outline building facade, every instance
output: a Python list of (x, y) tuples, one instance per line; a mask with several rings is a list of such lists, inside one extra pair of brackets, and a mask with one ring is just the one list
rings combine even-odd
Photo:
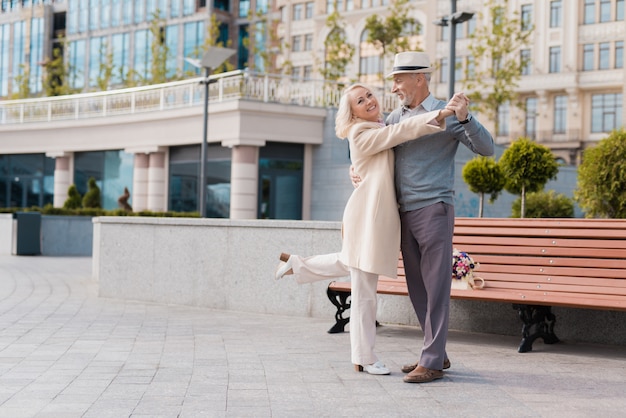
[[(391, 0), (240, 1), (216, 0), (4, 0), (0, 2), (0, 98), (9, 99), (26, 86), (32, 95), (43, 94), (43, 65), (59, 46), (63, 51), (72, 87), (87, 96), (74, 96), (89, 105), (73, 107), (74, 120), (14, 124), (16, 113), (0, 112), (0, 207), (62, 205), (71, 183), (84, 194), (88, 177), (95, 177), (103, 192), (103, 207), (113, 209), (124, 187), (131, 189), (133, 209), (192, 211), (197, 208), (201, 132), (202, 89), (192, 90), (189, 110), (173, 109), (168, 113), (112, 115), (118, 105), (107, 101), (106, 118), (96, 122), (86, 116), (96, 105), (102, 68), (112, 61), (111, 88), (122, 87), (129, 74), (150, 85), (152, 54), (152, 22), (158, 17), (162, 39), (169, 49), (168, 72), (192, 77), (194, 70), (184, 58), (196, 57), (205, 43), (212, 17), (219, 23), (218, 37), (237, 52), (230, 62), (234, 67), (253, 71), (288, 72), (287, 82), (265, 83), (282, 89), (298, 80), (316, 86), (324, 60), (329, 14), (336, 10), (341, 16), (345, 38), (356, 49), (342, 80), (359, 80), (377, 87), (388, 110), (396, 104), (382, 75), (388, 72), (393, 62), (367, 41), (366, 20), (371, 15), (388, 15)], [(525, 49), (510, 53), (530, 58), (517, 88), (523, 100), (523, 109), (505, 103), (498, 111), (496, 122), (478, 114), (502, 147), (524, 135), (550, 147), (563, 164), (575, 166), (580, 162), (582, 151), (624, 124), (623, 92), (624, 88), (623, 45), (626, 31), (623, 14), (624, 0), (509, 0), (508, 13), (534, 25), (530, 43)], [(308, 94), (302, 89), (285, 95), (275, 103), (238, 98), (235, 105), (210, 101), (207, 164), (207, 216), (244, 218), (339, 219), (350, 186), (344, 171), (349, 164), (347, 144), (337, 141), (332, 130), (332, 111), (312, 102), (298, 102)], [(437, 26), (432, 21), (450, 14), (451, 1), (411, 0), (410, 14), (420, 25), (411, 38), (415, 48), (427, 51), (438, 67), (431, 82), (431, 92), (442, 99), (448, 95), (450, 28)], [(491, 65), (468, 55), (469, 36), (476, 27), (486, 24), (483, 0), (458, 0), (457, 9), (474, 13), (473, 19), (456, 26), (455, 91), (463, 90), (463, 71), (470, 65)], [(22, 103), (22, 108), (36, 107), (34, 101)]]

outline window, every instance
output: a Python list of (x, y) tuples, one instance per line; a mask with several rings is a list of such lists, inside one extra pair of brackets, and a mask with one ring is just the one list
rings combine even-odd
[(116, 27), (120, 25), (121, 19), (121, 12), (122, 0), (111, 0), (111, 25), (112, 27)]
[(68, 34), (73, 34), (78, 32), (78, 15), (79, 11), (78, 6), (78, 0), (68, 0), (67, 13), (67, 30)]
[(187, 16), (192, 14), (195, 13), (196, 9), (196, 0), (183, 0), (183, 16)]
[(583, 23), (586, 24), (594, 24), (595, 22), (595, 4), (596, 0), (584, 0), (583, 13)]
[(530, 138), (535, 138), (536, 134), (537, 105), (537, 98), (533, 97), (528, 99), (527, 97), (525, 107), (526, 112), (525, 119), (525, 135)]
[(521, 74), (524, 75), (530, 75), (531, 73), (531, 59), (530, 50), (528, 49), (524, 49), (520, 51), (520, 56)]
[(610, 43), (608, 42), (603, 42), (599, 44), (599, 59), (598, 68), (601, 70), (609, 69), (610, 67)]
[(40, 63), (43, 59), (44, 37), (44, 22), (43, 18), (31, 18), (30, 51), (30, 64), (29, 62), (30, 73), (29, 86), (31, 93), (37, 93), (42, 91), (42, 67)]
[(310, 1), (310, 2), (305, 3), (305, 8), (306, 6), (305, 13), (305, 18), (308, 19), (312, 19), (314, 15), (314, 2)]
[(106, 46), (106, 41), (104, 37), (92, 37), (89, 41), (89, 73), (88, 82), (90, 87), (98, 86), (98, 80), (101, 75), (101, 64), (105, 64), (105, 60), (107, 55)]
[(466, 59), (466, 77), (471, 80), (475, 79), (475, 60), (473, 56), (467, 56)]
[[(200, 153), (201, 149), (200, 145), (190, 145), (186, 146), (170, 147), (169, 170), (169, 210), (188, 212), (197, 210), (199, 167)], [(206, 180), (207, 189), (206, 200), (206, 217), (215, 218), (228, 218), (230, 209), (231, 157), (231, 153), (229, 149), (218, 144), (208, 144), (207, 149)]]
[(623, 41), (617, 41), (615, 44), (615, 68), (623, 68)]
[(293, 15), (292, 19), (293, 21), (302, 20), (303, 16), (302, 17), (303, 8), (303, 4), (301, 3), (297, 3), (293, 5)]
[[(183, 57), (195, 57), (202, 45), (204, 40), (204, 21), (196, 21), (187, 23), (183, 26)], [(183, 69), (183, 72), (191, 71), (196, 73), (197, 69), (185, 61)]]
[(346, 0), (346, 11), (350, 11), (354, 10), (354, 4), (353, 0)]
[[(170, 6), (170, 16), (173, 17), (179, 17), (180, 15), (180, 5), (179, 0), (172, 0)], [(239, 3), (243, 3), (243, 0), (242, 2)]]
[[(331, 14), (336, 10), (335, 5), (337, 3), (339, 3), (335, 0), (327, 0), (326, 3), (326, 12), (327, 14)], [(338, 7), (338, 4), (337, 5)]]
[(256, 0), (256, 12), (260, 14), (266, 14), (268, 10), (268, 0)]
[(140, 30), (135, 32), (134, 43), (134, 59), (133, 68), (140, 78), (147, 79), (151, 78), (150, 68), (150, 64), (152, 57), (151, 45), (152, 37), (152, 33), (148, 30)]
[(567, 96), (560, 95), (554, 98), (554, 119), (553, 132), (556, 134), (561, 134), (565, 133), (566, 129), (567, 103)]
[(449, 73), (448, 66), (448, 60), (447, 58), (443, 58), (441, 59), (440, 70), (440, 83), (444, 83), (448, 82), (448, 77)]
[(125, 186), (133, 184), (133, 167), (134, 155), (120, 150), (112, 150), (108, 151), (80, 152), (75, 153), (74, 172), (75, 185), (79, 193), (84, 194), (87, 190), (88, 179), (93, 176), (101, 191), (101, 200), (102, 208), (110, 210), (118, 207), (117, 201)]
[(462, 80), (463, 76), (463, 67), (462, 65), (463, 61), (463, 57), (457, 56), (455, 58), (455, 81)]
[(549, 52), (549, 73), (557, 73), (561, 72), (561, 49), (559, 45), (555, 47), (550, 47)]
[(509, 134), (509, 119), (510, 107), (508, 102), (503, 104), (498, 107), (497, 117), (498, 123), (498, 130), (497, 134), (500, 136), (505, 136)]
[(296, 78), (300, 78), (301, 72), (301, 67), (299, 66), (293, 66), (291, 70), (291, 73), (292, 77)]
[(12, 55), (12, 64), (13, 86), (13, 91), (16, 91), (18, 88), (16, 80), (16, 76), (24, 73), (24, 69), (23, 64), (25, 56), (25, 40), (26, 36), (25, 21), (18, 21), (13, 24), (13, 32)]
[(110, 11), (111, 5), (111, 0), (101, 0), (101, 16), (100, 27), (103, 28), (108, 28), (110, 24), (110, 17), (111, 9)]
[(301, 50), (301, 36), (299, 35), (292, 37), (292, 52), (300, 52)]
[(85, 74), (85, 39), (74, 41), (69, 43), (69, 50), (70, 48), (69, 56), (70, 78), (70, 84), (73, 88), (82, 89), (85, 84), (84, 76)]
[(112, 84), (121, 84), (129, 73), (130, 46), (129, 45), (129, 33), (117, 33), (112, 35), (112, 43), (113, 65), (115, 69), (110, 80)]
[(528, 4), (524, 5), (522, 5), (521, 12), (521, 29), (525, 31), (532, 29), (532, 5)]
[(312, 75), (312, 67), (311, 65), (307, 65), (303, 67), (303, 79), (306, 80), (310, 80)]
[(611, 21), (611, 1), (613, 0), (600, 0), (600, 22), (607, 22)]
[(146, 20), (146, 11), (144, 7), (144, 3), (145, 4), (143, 0), (135, 0), (134, 17), (134, 23), (140, 23)]
[(594, 69), (594, 53), (595, 45), (593, 44), (587, 44), (583, 45), (583, 66), (582, 70), (585, 71), (590, 71)]
[(617, 0), (616, 3), (616, 21), (623, 21), (624, 19), (624, 0)]
[(468, 36), (470, 36), (475, 32), (476, 28), (476, 15), (473, 15), (471, 19), (467, 21), (468, 29), (468, 33), (467, 31)]
[(616, 94), (600, 94), (592, 95), (591, 124), (591, 132), (596, 133), (609, 132), (622, 126), (622, 94)]
[(311, 51), (313, 48), (313, 34), (306, 34), (304, 37), (304, 51)]
[(556, 1), (550, 1), (550, 27), (553, 28), (561, 27), (562, 21), (562, 0), (558, 0)]
[(250, 8), (250, 0), (240, 0), (239, 3), (239, 17), (246, 18), (248, 17), (248, 15)]
[(9, 64), (10, 36), (10, 23), (0, 25), (0, 97), (4, 97), (8, 96), (8, 86)]
[(167, 64), (166, 62), (167, 70), (167, 77), (172, 77), (176, 74), (177, 70), (177, 61), (176, 57), (178, 56), (178, 33), (179, 25), (170, 25), (165, 28), (165, 44), (167, 47), (168, 53)]

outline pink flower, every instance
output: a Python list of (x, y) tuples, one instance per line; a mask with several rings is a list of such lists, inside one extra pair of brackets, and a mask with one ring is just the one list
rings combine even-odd
[(472, 274), (474, 269), (478, 267), (479, 264), (474, 261), (468, 253), (460, 251), (455, 248), (453, 252), (452, 278), (457, 280), (461, 280)]

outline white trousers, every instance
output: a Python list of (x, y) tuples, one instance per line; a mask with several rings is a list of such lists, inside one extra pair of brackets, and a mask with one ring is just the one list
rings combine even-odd
[(378, 278), (377, 274), (365, 272), (355, 268), (351, 268), (343, 264), (339, 259), (339, 253), (328, 254), (306, 257), (293, 255), (292, 266), (296, 282), (302, 284), (329, 279), (350, 276), (351, 280), (351, 295), (350, 320), (351, 360), (353, 364), (366, 365), (376, 363), (378, 359), (374, 352), (376, 333), (377, 296), (376, 291)]

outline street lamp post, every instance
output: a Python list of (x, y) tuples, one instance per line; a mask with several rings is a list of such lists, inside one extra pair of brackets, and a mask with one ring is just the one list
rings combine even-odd
[(456, 25), (469, 20), (473, 17), (474, 13), (466, 12), (457, 12), (456, 0), (451, 0), (451, 11), (449, 16), (445, 16), (440, 19), (433, 22), (435, 25), (444, 27), (450, 25), (450, 39), (449, 62), (449, 84), (448, 88), (449, 100), (454, 94), (455, 85), (456, 55), (455, 49), (456, 39)]
[(235, 54), (236, 50), (218, 47), (210, 47), (203, 55), (201, 60), (190, 58), (185, 58), (186, 61), (195, 67), (200, 69), (204, 69), (204, 78), (201, 82), (204, 86), (204, 103), (203, 126), (203, 136), (201, 144), (200, 157), (200, 174), (198, 184), (198, 210), (201, 218), (206, 217), (206, 168), (208, 135), (208, 115), (209, 93), (209, 84), (211, 84), (210, 75), (212, 70), (218, 67), (225, 61)]

